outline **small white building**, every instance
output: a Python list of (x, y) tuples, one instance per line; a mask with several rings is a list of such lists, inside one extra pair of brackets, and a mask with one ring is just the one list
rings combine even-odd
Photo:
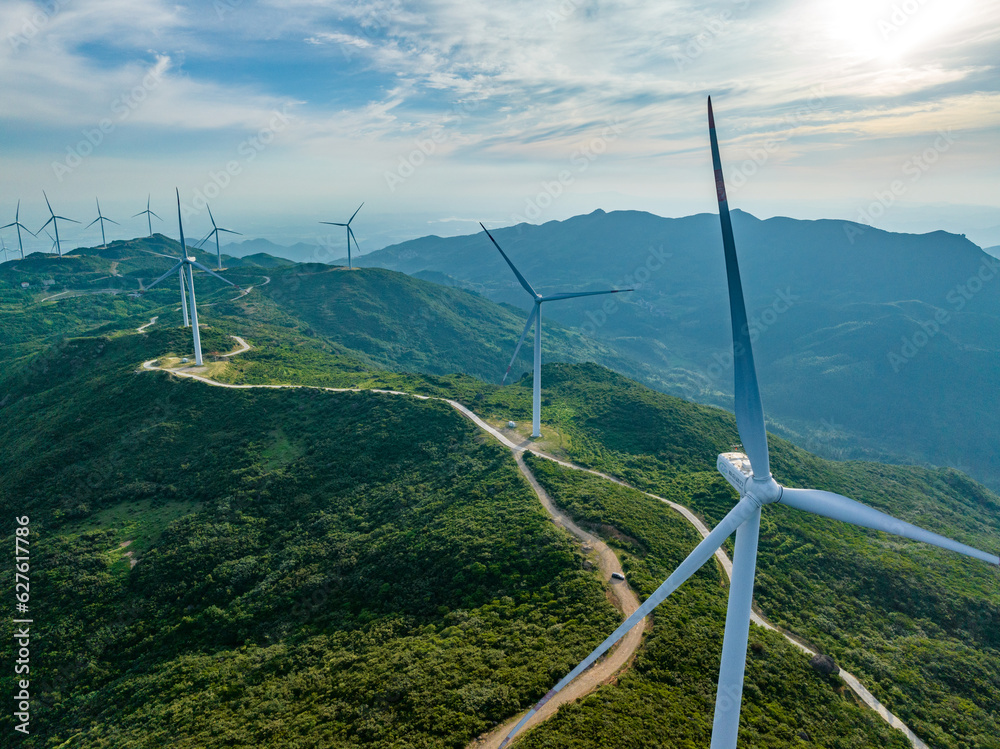
[(508, 421), (507, 423), (507, 427), (511, 429), (516, 428), (516, 422), (512, 421)]
[(26, 289), (30, 287), (30, 283), (28, 282), (21, 282), (21, 287), (22, 289)]

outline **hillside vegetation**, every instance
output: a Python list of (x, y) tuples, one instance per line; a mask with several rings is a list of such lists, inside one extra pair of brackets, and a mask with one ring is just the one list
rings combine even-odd
[[(2, 312), (22, 327), (0, 370), (0, 428), (13, 437), (0, 442), (0, 510), (33, 518), (33, 604), (38, 605), (34, 732), (24, 746), (403, 746), (458, 747), (532, 703), (611, 631), (619, 619), (575, 543), (550, 523), (507, 452), (445, 404), (371, 393), (223, 389), (138, 369), (142, 361), (190, 354), (190, 331), (181, 330), (176, 289), (168, 287), (137, 298), (91, 295), (116, 302), (94, 321), (77, 313), (83, 297), (43, 302), (25, 297)], [(831, 654), (934, 748), (1000, 748), (1000, 600), (997, 571), (977, 561), (776, 507), (765, 509), (755, 601), (771, 619)], [(503, 388), (464, 373), (519, 333), (524, 320), (485, 299), (390, 272), (256, 264), (230, 268), (225, 275), (254, 291), (245, 295), (199, 275), (203, 344), (213, 377), (225, 382), (391, 388), (458, 399), (486, 419), (524, 421), (530, 413), (530, 374)], [(738, 440), (732, 414), (652, 390), (597, 364), (551, 363), (543, 371), (543, 428), (549, 448), (692, 508), (714, 525), (736, 500), (714, 468), (716, 455)], [(705, 746), (726, 601), (721, 575), (709, 565), (655, 614), (653, 631), (628, 674), (524, 737), (524, 746)], [(780, 482), (838, 491), (915, 523), (993, 552), (1000, 537), (1000, 498), (958, 471), (823, 460), (772, 436), (772, 468)], [(857, 708), (837, 680), (819, 676), (781, 638), (754, 630), (747, 677), (744, 741), (761, 746), (904, 746), (870, 711)], [(694, 533), (664, 505), (633, 491), (529, 457), (527, 461), (558, 504), (621, 550), (630, 581), (646, 596), (695, 543)], [(435, 325), (403, 331), (403, 316), (435, 309)], [(227, 362), (231, 334), (246, 337), (254, 349)], [(154, 263), (136, 274), (167, 270), (170, 261), (149, 255)], [(155, 314), (159, 321), (140, 335), (134, 329)], [(63, 314), (68, 330), (43, 326)], [(12, 588), (12, 572), (3, 567), (3, 588)], [(9, 619), (0, 634), (11, 643)]]

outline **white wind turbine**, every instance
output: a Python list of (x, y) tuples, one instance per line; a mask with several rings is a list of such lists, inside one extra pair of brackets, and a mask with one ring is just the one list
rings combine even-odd
[(509, 266), (524, 289), (533, 297), (534, 305), (504, 376), (502, 382), (505, 382), (529, 330), (533, 322), (535, 323), (533, 385), (532, 437), (540, 437), (541, 355), (541, 306), (543, 302), (562, 300), (580, 297), (632, 291), (632, 289), (620, 289), (584, 292), (561, 293), (544, 296), (537, 293), (524, 278), (482, 223), (482, 228)]
[(218, 264), (217, 269), (222, 271), (221, 258), (221, 251), (219, 241), (219, 233), (224, 232), (239, 235), (243, 235), (239, 232), (218, 227), (215, 222), (210, 207), (206, 204), (213, 226), (213, 230), (195, 246), (200, 247), (214, 235), (217, 248), (217, 260)]
[(105, 235), (104, 222), (106, 221), (116, 225), (120, 225), (115, 221), (110, 219), (102, 215), (99, 203), (99, 199), (94, 198), (97, 204), (98, 218), (93, 221), (84, 228), (88, 228), (94, 224), (100, 222), (100, 224), (102, 235), (102, 245), (105, 249), (107, 247)]
[(354, 235), (350, 225), (354, 218), (364, 204), (363, 202), (346, 223), (326, 222), (320, 222), (318, 223), (329, 225), (342, 226), (346, 227), (348, 243), (348, 251), (349, 269), (352, 269), (351, 246), (351, 240), (354, 240), (355, 247), (358, 247), (357, 241)]
[(50, 218), (43, 226), (40, 230), (45, 228), (49, 223), (53, 223), (55, 234), (55, 246), (60, 257), (61, 257), (61, 246), (58, 228), (58, 220), (69, 221), (73, 223), (81, 223), (78, 221), (61, 216), (55, 215), (44, 190), (43, 189), (43, 194), (50, 212)]
[(218, 278), (228, 284), (239, 288), (237, 285), (188, 256), (184, 237), (178, 189), (177, 193), (178, 219), (182, 257), (178, 258), (158, 253), (147, 252), (177, 261), (176, 265), (157, 279), (144, 290), (148, 290), (175, 272), (179, 272), (182, 307), (184, 314), (184, 326), (188, 327), (188, 309), (185, 291), (185, 272), (187, 277), (187, 283), (190, 293), (190, 322), (193, 332), (193, 339), (196, 365), (203, 364), (193, 276), (193, 268), (198, 268)]
[(21, 236), (21, 230), (22, 228), (33, 236), (37, 236), (37, 233), (31, 231), (19, 221), (19, 207), (20, 201), (18, 200), (15, 217), (15, 222), (0, 227), (0, 229), (12, 227), (16, 227), (19, 241), (19, 249), (22, 261), (24, 259), (23, 246)]
[(143, 215), (147, 215), (147, 220), (149, 232), (149, 237), (153, 236), (152, 235), (151, 224), (151, 217), (156, 216), (158, 220), (162, 220), (159, 216), (150, 210), (150, 196), (148, 193), (147, 200), (147, 209), (132, 216), (132, 218), (137, 217)]
[(736, 539), (711, 743), (711, 749), (736, 749), (748, 638), (761, 510), (765, 504), (779, 503), (817, 515), (884, 532), (947, 549), (1000, 566), (1000, 558), (897, 519), (842, 495), (820, 490), (782, 487), (770, 474), (767, 439), (741, 283), (710, 98), (708, 108), (710, 138), (729, 290), (734, 351), (736, 423), (746, 453), (725, 453), (718, 456), (717, 469), (741, 495), (737, 504), (661, 585), (625, 622), (537, 703), (500, 744), (501, 749), (544, 704), (592, 664), (702, 566), (735, 530)]

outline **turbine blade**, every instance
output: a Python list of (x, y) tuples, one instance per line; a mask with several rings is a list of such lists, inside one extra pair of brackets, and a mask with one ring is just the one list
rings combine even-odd
[(539, 298), (539, 296), (524, 278), (498, 244), (484, 225), (480, 222), (481, 227), (501, 254), (525, 290), (534, 297)]
[(749, 517), (759, 509), (749, 498), (743, 498), (739, 502), (645, 602), (603, 642), (575, 668), (568, 674), (531, 709), (512, 730), (499, 746), (503, 749), (526, 722), (549, 700), (592, 664), (621, 638), (708, 561), (725, 540)]
[(85, 229), (88, 228), (94, 224), (101, 220), (100, 217), (97, 219), (96, 219), (86, 226)]
[(200, 269), (212, 275), (230, 285), (237, 286), (234, 282), (230, 281), (219, 274), (200, 263), (194, 260), (191, 264)]
[(146, 211), (141, 211), (143, 212), (140, 212), (131, 216), (132, 218), (137, 217), (141, 215), (145, 215), (146, 213)]
[(755, 366), (731, 220), (725, 188), (712, 105), (708, 98), (708, 112), (710, 140), (726, 266), (730, 301), (734, 352), (735, 410), (737, 426), (744, 449), (750, 460), (755, 476), (765, 478), (770, 475), (768, 446), (762, 405)]
[(760, 522), (760, 511), (758, 507), (737, 531), (729, 593), (723, 645), (714, 715), (711, 746), (721, 749), (736, 749), (737, 742), (752, 602)]
[(353, 219), (364, 205), (364, 201), (354, 213), (348, 221), (346, 225), (350, 226), (349, 225)]
[(111, 219), (104, 217), (102, 217), (103, 219), (104, 220), (114, 224), (119, 225), (121, 225), (117, 222)]
[(216, 224), (209, 205), (206, 202), (206, 206), (210, 215), (210, 219), (213, 225), (213, 228), (217, 228)]
[(350, 238), (353, 239), (355, 248), (356, 250), (359, 249), (358, 243), (351, 227), (348, 224), (347, 228)]
[[(51, 223), (55, 220), (54, 216), (44, 223), (42, 227), (38, 230), (39, 232), (43, 230)], [(36, 235), (37, 237), (37, 232)]]
[(596, 295), (630, 292), (634, 289), (615, 289), (609, 290), (585, 292), (560, 293), (542, 297), (541, 301), (551, 301)]
[(0, 226), (0, 230), (1, 229), (7, 228), (15, 226), (15, 223), (11, 223), (6, 225)]
[(157, 218), (162, 221), (162, 218), (158, 216), (155, 212), (149, 211), (148, 212), (149, 214)]
[(152, 251), (143, 249), (139, 250), (148, 254), (154, 255), (167, 258), (173, 260), (177, 262), (181, 262), (181, 258), (176, 257)]
[(186, 248), (183, 230), (180, 201), (179, 200), (179, 189), (175, 188), (176, 197), (178, 213), (178, 219), (180, 240), (180, 244), (182, 251), (182, 255), (186, 257)]
[(213, 229), (211, 232), (198, 242), (196, 243), (195, 247), (197, 248), (201, 247), (204, 243), (216, 233), (217, 229)]
[(920, 542), (926, 543), (1000, 566), (1000, 557), (985, 552), (903, 521), (856, 501), (835, 493), (819, 490), (795, 488), (783, 488), (779, 503), (801, 510), (836, 520), (889, 533)]
[(75, 220), (62, 216), (55, 216), (52, 218), (54, 218), (75, 223), (82, 223), (79, 221)]
[(146, 286), (145, 289), (148, 290), (169, 276), (176, 272), (178, 268), (182, 265), (182, 261), (179, 261), (168, 271), (154, 281), (153, 283)]
[(231, 230), (219, 228), (218, 227), (217, 231), (227, 233), (231, 233), (237, 235), (241, 235), (242, 237), (242, 233)]
[(50, 215), (54, 215), (54, 213), (51, 207), (51, 205), (44, 190), (43, 191), (43, 195), (47, 204), (47, 206), (50, 211)]
[(347, 226), (347, 224), (334, 222), (328, 222), (322, 221), (318, 223), (329, 225), (342, 226)]
[(538, 304), (535, 304), (527, 319), (523, 332), (516, 346), (511, 360), (503, 377), (501, 384), (505, 384), (507, 378), (516, 359), (520, 349), (525, 340), (529, 330), (538, 313)]

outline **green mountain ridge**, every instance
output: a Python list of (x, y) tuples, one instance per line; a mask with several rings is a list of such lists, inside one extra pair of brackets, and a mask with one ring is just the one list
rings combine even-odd
[[(218, 746), (461, 746), (541, 696), (619, 621), (576, 544), (550, 524), (507, 452), (444, 404), (387, 395), (289, 390), (227, 390), (137, 369), (142, 361), (188, 352), (191, 333), (180, 329), (175, 288), (155, 290), (91, 322), (96, 337), (23, 336), (0, 373), (0, 427), (19, 437), (0, 444), (0, 509), (31, 516), (37, 540), (35, 604), (47, 610), (38, 632), (38, 731), (25, 746)], [(932, 746), (997, 749), (1000, 729), (1000, 596), (995, 569), (954, 555), (775, 507), (764, 513), (756, 600), (769, 617), (830, 653)], [(209, 353), (214, 378), (222, 382), (388, 388), (456, 398), (490, 421), (524, 420), (530, 412), (530, 374), (505, 387), (455, 371), (491, 366), (524, 324), (521, 316), (474, 295), (385, 271), (350, 271), (322, 266), (232, 267), (225, 275), (254, 290), (245, 296), (209, 278), (197, 277), (205, 352), (227, 352), (238, 334), (255, 347), (229, 363)], [(713, 525), (733, 503), (733, 493), (714, 469), (715, 455), (737, 440), (733, 415), (657, 392), (599, 365), (549, 361), (543, 369), (543, 428), (567, 457), (689, 506)], [(524, 746), (701, 746), (707, 743), (727, 591), (718, 570), (709, 564), (655, 615), (653, 629), (630, 671), (523, 738)], [(958, 471), (823, 460), (772, 436), (773, 471), (781, 482), (839, 491), (910, 521), (992, 551), (1000, 534), (1000, 498)], [(906, 746), (905, 740), (852, 700), (837, 680), (819, 676), (782, 638), (754, 631), (745, 693), (744, 740), (759, 746)], [(561, 507), (618, 546), (631, 581), (646, 596), (697, 541), (691, 527), (654, 499), (528, 456), (531, 468)], [(63, 305), (69, 320), (81, 299), (5, 306), (6, 318), (32, 321)], [(546, 344), (578, 346), (579, 337), (550, 326)], [(404, 328), (424, 308), (435, 323)], [(155, 314), (159, 320), (140, 335), (134, 329)]]

